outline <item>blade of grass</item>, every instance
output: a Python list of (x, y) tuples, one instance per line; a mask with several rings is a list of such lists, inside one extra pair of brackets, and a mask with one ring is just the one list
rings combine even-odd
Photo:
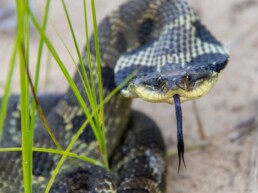
[[(95, 91), (96, 93), (95, 83), (94, 76), (93, 78), (92, 66), (91, 51), (89, 37), (88, 19), (87, 14), (87, 5), (86, 0), (83, 0), (84, 14), (84, 19), (85, 33), (87, 56), (88, 66), (90, 70), (89, 72), (90, 72), (91, 87), (94, 94), (94, 97), (97, 101)], [(104, 146), (99, 148), (102, 152), (104, 162), (107, 168), (109, 167), (107, 158), (106, 143), (105, 128), (103, 123), (104, 117), (104, 111), (100, 111), (95, 117), (95, 122), (99, 123), (98, 124), (99, 129), (102, 131), (103, 140), (104, 140), (102, 144), (104, 144)], [(97, 76), (102, 76), (102, 73), (100, 72), (98, 66), (97, 68)], [(99, 77), (97, 77), (98, 81), (98, 85), (99, 83)], [(96, 20), (94, 21), (95, 23), (96, 26)], [(98, 57), (100, 57), (100, 55), (99, 53)], [(94, 59), (95, 63), (97, 62)], [(100, 58), (98, 59), (100, 62)], [(102, 98), (101, 95), (100, 98)], [(101, 103), (101, 101), (98, 102)], [(94, 39), (95, 41), (95, 38)], [(102, 96), (102, 93), (101, 94)], [(95, 107), (96, 109), (96, 106)]]
[[(39, 78), (40, 72), (41, 61), (43, 49), (43, 41), (41, 37), (40, 38), (40, 42), (39, 42), (37, 58), (36, 66), (35, 77), (34, 86), (35, 94), (37, 93), (38, 87)], [(32, 134), (33, 137), (34, 135), (34, 131), (36, 115), (36, 107), (37, 105), (35, 101), (36, 99), (33, 98), (32, 105), (32, 109), (31, 118), (30, 127)], [(43, 19), (42, 28), (45, 32), (46, 29), (49, 12), (50, 2), (50, 0), (47, 0), (45, 6)], [(31, 145), (33, 146), (33, 139)], [(29, 69), (26, 70), (29, 71)]]
[[(100, 105), (103, 101), (103, 90), (102, 79), (101, 66), (101, 62), (99, 46), (98, 33), (97, 19), (96, 15), (95, 0), (91, 0), (91, 7), (93, 24), (94, 34), (94, 41), (96, 53), (97, 72), (98, 76), (98, 84), (99, 100)], [(101, 125), (102, 137), (104, 141), (103, 143), (104, 145), (105, 146), (101, 147), (103, 153), (104, 159), (104, 163), (108, 168), (108, 161), (106, 145), (106, 139), (105, 135), (106, 131), (105, 132), (104, 117), (105, 117), (104, 112), (104, 106), (102, 106), (99, 113), (99, 118), (101, 122)]]
[[(104, 167), (104, 165), (100, 162), (99, 161), (86, 156), (79, 156), (76, 154), (71, 152), (67, 152), (67, 157), (69, 157), (79, 159), (86, 162), (100, 167)], [(33, 151), (38, 152), (44, 152), (54, 154), (64, 155), (64, 151), (54, 149), (44, 148), (38, 148), (35, 147), (34, 146)]]
[[(40, 37), (40, 40), (38, 48), (37, 60), (36, 64), (35, 79), (34, 83), (35, 89), (36, 92), (38, 88), (38, 86), (39, 78), (41, 62), (42, 55), (44, 42), (42, 37)], [(45, 31), (46, 29), (49, 13), (50, 3), (52, 1), (48, 0), (47, 0), (45, 6), (43, 20), (42, 26), (42, 30)]]
[(15, 62), (17, 51), (18, 42), (18, 38), (16, 37), (13, 50), (12, 53), (9, 65), (9, 69), (7, 75), (7, 79), (4, 88), (4, 94), (2, 100), (0, 112), (0, 144), (2, 140), (2, 138), (3, 128), (7, 110), (9, 99), (11, 88), (11, 83), (13, 75), (13, 74), (15, 67)]
[(22, 150), (22, 148), (20, 147), (10, 147), (6, 148), (0, 148), (0, 153), (13, 152), (21, 152)]
[[(94, 32), (94, 39), (96, 55), (97, 64), (98, 80), (98, 86), (99, 98), (100, 104), (103, 100), (103, 87), (102, 83), (101, 68), (101, 61), (99, 48), (98, 31), (96, 15), (95, 1), (93, 0), (91, 0), (91, 6), (93, 22)], [(102, 110), (103, 112), (103, 109)]]
[(22, 159), (23, 175), (24, 191), (27, 193), (32, 193), (32, 181), (31, 177), (32, 165), (32, 147), (30, 146), (30, 142), (32, 138), (30, 135), (29, 122), (29, 93), (28, 80), (26, 76), (26, 67), (28, 64), (28, 58), (29, 54), (28, 53), (29, 49), (28, 47), (29, 39), (28, 41), (29, 36), (28, 31), (28, 19), (26, 10), (28, 6), (28, 0), (16, 0), (17, 10), (18, 32), (18, 39), (18, 50), (20, 61), (19, 59), (20, 65), (20, 88), (21, 98), (20, 96), (21, 104), (21, 120), (22, 142)]
[(83, 1), (84, 12), (84, 16), (85, 36), (86, 42), (87, 58), (88, 66), (90, 70), (89, 72), (90, 76), (91, 87), (94, 92), (93, 91), (94, 95), (95, 100), (96, 98), (95, 90), (96, 92), (95, 86), (95, 82), (93, 77), (93, 73), (91, 69), (92, 69), (91, 55), (90, 46), (89, 35), (88, 22), (87, 11), (87, 7), (86, 0)]
[[(73, 158), (79, 159), (83, 161), (87, 162), (91, 164), (96, 165), (100, 167), (104, 167), (104, 165), (100, 162), (97, 160), (84, 156), (78, 156), (77, 154), (69, 152), (68, 154), (67, 152), (67, 156)], [(55, 154), (63, 155), (64, 153), (64, 151), (55, 149), (45, 148), (41, 148), (33, 147), (33, 152), (39, 152)], [(22, 148), (20, 147), (12, 147), (8, 148), (0, 148), (0, 153), (15, 152), (21, 152), (22, 150)]]

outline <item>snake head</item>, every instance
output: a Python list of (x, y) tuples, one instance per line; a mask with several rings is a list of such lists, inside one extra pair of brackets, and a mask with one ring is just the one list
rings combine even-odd
[(218, 73), (209, 70), (203, 69), (198, 68), (198, 69), (191, 68), (191, 69), (173, 71), (169, 73), (169, 71), (161, 73), (145, 73), (139, 74), (133, 79), (128, 83), (127, 93), (123, 93), (128, 96), (138, 97), (146, 101), (153, 102), (161, 102), (174, 103), (173, 96), (177, 94), (180, 96), (182, 101), (190, 100), (204, 95), (212, 88), (216, 81), (218, 76)]

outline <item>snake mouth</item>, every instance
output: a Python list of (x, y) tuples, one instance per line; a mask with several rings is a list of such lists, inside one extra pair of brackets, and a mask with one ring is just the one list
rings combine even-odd
[(198, 72), (194, 71), (190, 73), (179, 73), (171, 75), (167, 74), (166, 75), (154, 74), (141, 76), (137, 77), (128, 84), (128, 89), (127, 93), (122, 93), (126, 96), (134, 97), (138, 97), (146, 101), (156, 103), (165, 102), (170, 104), (174, 104), (173, 96), (178, 95), (180, 96), (182, 102), (189, 100), (195, 99), (205, 95), (209, 92), (216, 82), (218, 78), (218, 72)]

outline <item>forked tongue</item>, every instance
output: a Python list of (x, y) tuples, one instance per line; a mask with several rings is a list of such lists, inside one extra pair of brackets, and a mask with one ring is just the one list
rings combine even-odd
[(185, 167), (186, 167), (184, 159), (184, 145), (183, 132), (182, 117), (182, 113), (180, 97), (178, 94), (177, 94), (173, 96), (175, 105), (176, 118), (177, 122), (177, 141), (178, 157), (179, 159), (178, 174), (180, 169), (181, 164), (181, 160), (182, 160)]

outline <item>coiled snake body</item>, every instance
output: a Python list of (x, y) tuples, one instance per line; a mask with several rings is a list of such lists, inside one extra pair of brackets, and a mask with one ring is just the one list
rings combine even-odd
[[(141, 97), (145, 101), (175, 103), (179, 98), (183, 101), (189, 100), (203, 96), (210, 90), (216, 81), (219, 73), (226, 65), (228, 58), (227, 50), (215, 39), (201, 23), (193, 10), (185, 0), (132, 0), (120, 6), (120, 7), (103, 20), (99, 27), (99, 40), (103, 81), (103, 95), (107, 96), (115, 87), (121, 83), (130, 75), (136, 72), (135, 76), (122, 88), (120, 94), (115, 95), (105, 106), (105, 120), (108, 154), (110, 158), (112, 173), (101, 168), (75, 159), (66, 160), (50, 192), (81, 192), (99, 193), (110, 192), (129, 193), (134, 192), (141, 193), (145, 192), (154, 193), (165, 192), (165, 149), (162, 136), (158, 128), (152, 120), (138, 112), (130, 112), (131, 98)], [(81, 125), (85, 120), (85, 116), (70, 88), (64, 95), (45, 95), (39, 96), (40, 103), (54, 134), (61, 146), (65, 149)], [(0, 154), (0, 192), (6, 193), (23, 192), (21, 152), (6, 152)], [(33, 152), (33, 192), (43, 192), (54, 168), (61, 155), (39, 152)], [(20, 146), (20, 127), (19, 100), (17, 96), (12, 96), (9, 105), (7, 117), (4, 128), (2, 147)], [(70, 152), (98, 159), (98, 149), (92, 129), (87, 126)], [(56, 148), (44, 128), (43, 124), (39, 122), (35, 131), (34, 146), (39, 147)], [(83, 85), (77, 72), (74, 79), (88, 107), (89, 101), (86, 96)], [(95, 50), (93, 37), (91, 43), (91, 60), (95, 63)], [(88, 55), (84, 54), (85, 62)], [(179, 139), (183, 136), (179, 132)]]

